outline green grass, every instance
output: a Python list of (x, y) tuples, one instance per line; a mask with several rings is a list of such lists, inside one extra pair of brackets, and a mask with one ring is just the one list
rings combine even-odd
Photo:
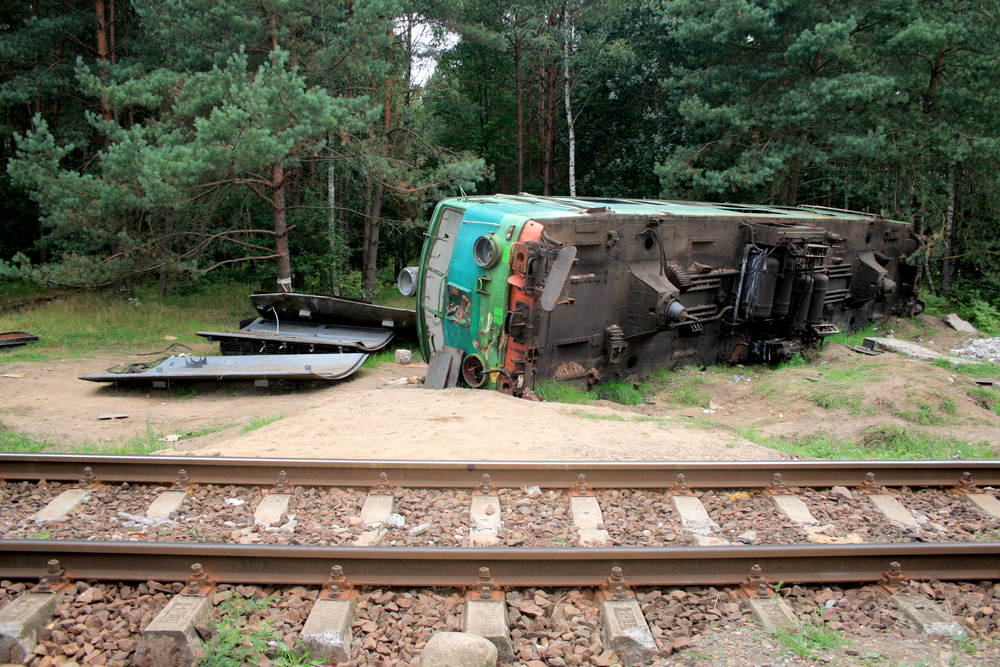
[(1000, 542), (1000, 529), (995, 529), (989, 530), (985, 530), (975, 531), (973, 534), (973, 540), (983, 542)]
[[(641, 390), (643, 394), (648, 395), (655, 393), (671, 407), (698, 407), (707, 408), (710, 401), (710, 395), (703, 391), (703, 387), (708, 381), (703, 374), (692, 367), (686, 367), (677, 369), (662, 369), (652, 374), (643, 384)], [(728, 367), (713, 367), (710, 371), (717, 372), (720, 368), (727, 376), (732, 374), (732, 369)]]
[(52, 299), (68, 293), (64, 290), (57, 290), (26, 281), (16, 280), (0, 280), (0, 311), (4, 311), (10, 308), (16, 308), (43, 299)]
[(415, 343), (398, 344), (391, 345), (379, 351), (369, 355), (362, 365), (362, 368), (369, 369), (376, 369), (384, 364), (395, 362), (395, 349), (409, 349), (412, 353), (414, 359), (419, 359), (420, 355), (419, 346)]
[(22, 433), (13, 430), (0, 422), (0, 451), (11, 453), (40, 453), (51, 445), (47, 440), (39, 442)]
[(67, 453), (116, 455), (147, 454), (164, 448), (166, 445), (154, 430), (151, 424), (147, 422), (145, 433), (137, 432), (131, 437), (105, 441), (101, 440), (96, 441), (88, 440), (78, 444), (62, 445), (51, 441), (47, 438), (41, 441), (35, 440), (0, 423), (0, 451), (11, 453)]
[(967, 389), (967, 395), (981, 407), (994, 413), (1000, 416), (1000, 391), (982, 386), (975, 386)]
[(816, 614), (812, 616), (804, 618), (798, 625), (785, 628), (778, 628), (775, 632), (775, 637), (782, 646), (799, 657), (813, 660), (817, 659), (817, 652), (822, 650), (836, 648), (847, 643), (845, 638), (840, 634), (828, 628)]
[(931, 362), (932, 365), (941, 368), (947, 369), (958, 375), (977, 377), (990, 377), (1000, 379), (1000, 366), (990, 363), (960, 364), (954, 364), (945, 359), (938, 358)]
[(809, 397), (810, 402), (823, 409), (832, 410), (845, 409), (851, 416), (872, 415), (876, 413), (876, 408), (862, 404), (863, 397), (860, 393), (849, 392), (838, 386), (821, 386), (810, 392)]
[(789, 383), (787, 379), (777, 378), (779, 379), (770, 378), (765, 380), (758, 379), (751, 387), (751, 392), (755, 395), (765, 400), (771, 401), (775, 401), (779, 400), (786, 395), (786, 391), (789, 387)]
[(753, 427), (732, 431), (739, 436), (780, 451), (811, 458), (846, 459), (908, 460), (988, 459), (995, 458), (997, 454), (994, 447), (986, 441), (974, 443), (961, 441), (953, 437), (924, 434), (914, 434), (903, 428), (892, 426), (878, 426), (867, 429), (857, 441), (838, 438), (835, 434), (823, 431), (804, 436), (772, 437), (762, 436)]
[(808, 366), (809, 362), (803, 357), (801, 353), (796, 353), (789, 359), (780, 362), (773, 366), (774, 370), (783, 370)]
[(869, 323), (865, 326), (852, 332), (844, 332), (830, 336), (824, 339), (824, 344), (833, 343), (846, 345), (851, 347), (860, 346), (863, 342), (864, 338), (875, 336), (874, 324)]
[(221, 614), (216, 618), (213, 638), (204, 644), (204, 652), (199, 663), (200, 667), (233, 667), (258, 664), (258, 656), (267, 655), (274, 667), (288, 667), (325, 664), (323, 659), (310, 659), (307, 654), (301, 656), (291, 652), (288, 647), (267, 620), (255, 624), (248, 620), (252, 614), (265, 608), (274, 602), (274, 598), (264, 598), (257, 600), (242, 597), (235, 594), (221, 606)]
[(245, 434), (263, 427), (267, 425), (289, 416), (289, 413), (282, 413), (273, 416), (253, 415), (251, 416), (248, 423), (241, 428), (241, 434)]
[(235, 425), (231, 423), (225, 423), (227, 424), (222, 424), (204, 427), (181, 434), (180, 440), (184, 440), (191, 439), (223, 431)]
[(588, 405), (592, 403), (594, 398), (588, 391), (577, 386), (553, 380), (543, 380), (536, 386), (535, 391), (536, 395), (546, 401), (570, 404), (575, 404)]
[(845, 367), (824, 367), (820, 372), (821, 376), (826, 380), (830, 382), (846, 382), (853, 383), (874, 381), (879, 379), (885, 371), (885, 364), (880, 362), (870, 362), (855, 366)]
[(637, 415), (629, 417), (625, 417), (617, 414), (603, 415), (595, 413), (586, 412), (575, 408), (571, 413), (573, 415), (596, 421), (606, 421), (627, 422), (634, 423), (651, 422), (660, 424), (669, 423), (671, 420), (661, 417), (656, 417), (644, 415)]
[(179, 384), (171, 385), (167, 390), (168, 395), (172, 398), (183, 399), (189, 399), (193, 398), (199, 394), (198, 385), (191, 383), (193, 384)]
[[(23, 330), (39, 335), (39, 343), (0, 352), (0, 363), (43, 361), (60, 357), (85, 356), (96, 350), (108, 349), (132, 352), (161, 351), (173, 342), (189, 345), (206, 342), (194, 333), (200, 329), (234, 329), (240, 319), (252, 316), (254, 312), (248, 298), (251, 289), (245, 285), (231, 284), (209, 287), (196, 294), (158, 298), (154, 286), (138, 288), (135, 301), (123, 300), (109, 293), (79, 292), (64, 293), (58, 300), (45, 302), (19, 312), (9, 312), (0, 316), (0, 331)], [(7, 289), (18, 291), (19, 287), (9, 288), (10, 283), (4, 283), (1, 287), (7, 300)], [(176, 337), (176, 341), (164, 340), (167, 335)]]
[(627, 405), (641, 405), (643, 402), (643, 393), (630, 384), (618, 382), (608, 382), (594, 387), (591, 392), (597, 399), (610, 401)]

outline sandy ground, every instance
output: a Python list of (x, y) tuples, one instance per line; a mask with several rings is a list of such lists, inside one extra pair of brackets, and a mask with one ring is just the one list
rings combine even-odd
[[(810, 364), (771, 373), (767, 368), (718, 367), (700, 374), (689, 370), (687, 379), (712, 400), (711, 409), (677, 406), (671, 386), (636, 408), (603, 401), (587, 406), (525, 401), (486, 391), (459, 389), (428, 391), (406, 381), (426, 373), (424, 363), (363, 369), (346, 381), (331, 383), (298, 383), (257, 389), (250, 383), (203, 383), (166, 389), (122, 388), (79, 380), (77, 376), (101, 371), (122, 362), (150, 361), (149, 356), (80, 358), (34, 362), (18, 362), (17, 349), (0, 354), (0, 424), (49, 444), (52, 452), (88, 443), (90, 449), (152, 438), (164, 453), (188, 452), (200, 455), (361, 459), (373, 458), (459, 460), (755, 460), (786, 458), (784, 454), (737, 437), (733, 431), (750, 426), (766, 437), (810, 434), (820, 430), (854, 440), (873, 425), (890, 425), (968, 440), (999, 443), (1000, 417), (976, 404), (969, 396), (970, 379), (893, 354), (869, 358), (832, 343)], [(896, 334), (944, 352), (964, 337), (945, 328), (937, 318), (923, 317), (916, 327), (896, 321)], [(856, 368), (877, 362), (877, 376), (855, 384), (838, 383), (832, 371)], [(816, 394), (852, 398), (855, 408), (823, 409), (816, 404)], [(919, 425), (900, 415), (929, 404), (937, 422)], [(102, 415), (127, 415), (119, 420), (100, 419)], [(950, 399), (952, 413), (940, 408)], [(197, 354), (213, 350), (207, 342)], [(277, 420), (256, 429), (265, 420)]]
[[(0, 376), (0, 391), (4, 396), (0, 420), (9, 428), (55, 444), (88, 442), (118, 444), (151, 431), (160, 436), (182, 436), (176, 443), (165, 443), (165, 453), (184, 452), (203, 455), (358, 459), (367, 458), (459, 460), (745, 460), (781, 458), (780, 454), (723, 432), (694, 428), (682, 417), (675, 421), (602, 406), (581, 406), (525, 401), (491, 392), (462, 389), (427, 391), (418, 385), (394, 383), (425, 374), (425, 364), (386, 365), (376, 370), (363, 369), (352, 379), (337, 383), (312, 383), (256, 389), (246, 383), (208, 383), (165, 390), (121, 388), (78, 380), (76, 376), (110, 367), (122, 359), (100, 357), (27, 364), (9, 363), (0, 367)], [(245, 433), (253, 422), (270, 416), (283, 418)], [(114, 420), (98, 419), (111, 413), (128, 417)], [(186, 437), (208, 429), (221, 429), (198, 437)]]

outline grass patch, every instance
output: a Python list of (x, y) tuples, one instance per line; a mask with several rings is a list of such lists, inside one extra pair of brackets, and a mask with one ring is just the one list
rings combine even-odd
[(166, 446), (163, 440), (154, 430), (152, 424), (147, 422), (145, 434), (137, 432), (130, 438), (124, 438), (114, 441), (87, 441), (81, 444), (70, 446), (68, 450), (72, 453), (102, 454), (111, 455), (147, 454), (162, 449)]
[(828, 337), (824, 339), (824, 344), (831, 343), (838, 343), (852, 347), (859, 346), (863, 343), (864, 338), (876, 336), (874, 323), (868, 323), (863, 327), (851, 332), (843, 332)]
[(0, 423), (0, 451), (11, 453), (67, 453), (116, 455), (147, 454), (164, 448), (165, 445), (161, 438), (154, 430), (151, 424), (147, 423), (145, 433), (136, 432), (132, 437), (106, 441), (85, 441), (79, 444), (61, 445), (47, 440), (37, 441)]
[(281, 413), (274, 416), (252, 415), (250, 418), (248, 423), (241, 428), (241, 434), (245, 434), (263, 427), (267, 425), (289, 416), (289, 413)]
[(947, 369), (958, 375), (977, 377), (991, 377), (1000, 378), (1000, 365), (990, 363), (958, 364), (954, 364), (943, 358), (932, 360), (931, 364), (937, 367)]
[(235, 424), (230, 423), (204, 427), (182, 434), (181, 435), (180, 440), (184, 440), (191, 439), (223, 431), (233, 426)]
[(783, 647), (799, 657), (816, 660), (818, 651), (839, 647), (847, 643), (842, 635), (828, 628), (817, 615), (804, 618), (797, 626), (785, 628), (778, 628), (773, 635)]
[(933, 407), (925, 401), (920, 400), (916, 400), (911, 403), (911, 397), (907, 397), (907, 406), (902, 409), (897, 408), (892, 402), (887, 400), (882, 403), (886, 407), (891, 415), (898, 418), (912, 423), (924, 425), (935, 425), (943, 423), (945, 419), (936, 414)]
[(184, 399), (189, 399), (193, 398), (199, 394), (198, 386), (194, 383), (182, 383), (170, 385), (167, 390), (168, 394), (171, 398)]
[(967, 395), (981, 407), (994, 413), (1000, 416), (1000, 391), (982, 386), (975, 386), (967, 389)]
[(280, 636), (270, 625), (269, 620), (264, 620), (254, 614), (266, 608), (273, 602), (274, 598), (264, 598), (257, 600), (242, 597), (234, 592), (234, 596), (225, 602), (215, 625), (215, 635), (204, 645), (204, 653), (199, 663), (200, 667), (235, 667), (245, 665), (258, 664), (259, 656), (266, 655), (274, 667), (287, 667), (325, 664), (323, 659), (309, 659), (308, 654), (301, 656), (291, 652)]
[(983, 542), (1000, 542), (1000, 529), (994, 529), (990, 530), (985, 530), (975, 531), (973, 534), (973, 540)]
[(377, 352), (369, 354), (362, 364), (361, 368), (370, 369), (377, 369), (382, 365), (388, 363), (393, 363), (395, 359), (394, 352), (394, 348), (387, 347)]
[(641, 405), (643, 402), (643, 393), (630, 384), (619, 382), (609, 382), (596, 386), (591, 390), (591, 394), (601, 400), (607, 400), (626, 405)]
[(791, 358), (777, 363), (774, 367), (774, 370), (783, 370), (803, 367), (809, 365), (809, 362), (805, 359), (801, 353), (795, 353)]
[(590, 405), (593, 401), (593, 396), (587, 391), (577, 386), (553, 380), (543, 380), (535, 387), (535, 394), (546, 401), (573, 404)]
[(632, 422), (632, 423), (651, 422), (660, 424), (669, 423), (669, 419), (644, 415), (636, 415), (632, 417), (626, 417), (617, 414), (603, 415), (595, 413), (585, 412), (581, 410), (574, 410), (570, 413), (576, 416), (592, 420), (601, 421)]
[(867, 429), (857, 441), (838, 438), (835, 434), (820, 430), (811, 435), (773, 438), (763, 437), (751, 427), (741, 432), (733, 430), (739, 435), (760, 444), (795, 455), (813, 458), (847, 459), (906, 460), (990, 459), (996, 457), (995, 449), (987, 442), (963, 442), (953, 437), (924, 434), (915, 434), (903, 428), (892, 426), (878, 426)]
[(769, 380), (758, 380), (751, 386), (751, 392), (755, 395), (765, 400), (772, 401), (778, 401), (784, 397), (789, 384), (787, 380), (767, 379)]
[(877, 362), (871, 362), (849, 367), (834, 367), (824, 368), (822, 372), (822, 377), (830, 382), (848, 382), (853, 383), (874, 381), (879, 379), (884, 371), (884, 364)]
[(862, 405), (862, 395), (848, 392), (837, 386), (822, 386), (809, 393), (809, 400), (815, 405), (823, 409), (832, 410), (845, 409), (851, 416), (866, 415), (872, 415), (876, 413), (876, 409), (872, 406)]
[(740, 424), (731, 426), (730, 429), (737, 437), (749, 440), (758, 444), (769, 444), (769, 437), (761, 435), (756, 426), (748, 423), (742, 423)]
[(371, 369), (378, 369), (381, 365), (395, 362), (395, 349), (410, 349), (413, 359), (418, 360), (422, 357), (417, 343), (412, 342), (397, 345), (390, 345), (377, 352), (368, 355), (360, 368)]
[(255, 314), (247, 296), (252, 291), (248, 286), (237, 284), (210, 286), (195, 294), (157, 298), (154, 286), (139, 287), (134, 300), (123, 300), (108, 292), (72, 292), (18, 312), (9, 312), (0, 316), (0, 331), (23, 330), (39, 335), (39, 343), (0, 352), (0, 362), (43, 361), (56, 357), (87, 355), (98, 349), (140, 350), (144, 351), (161, 350), (169, 343), (163, 337), (170, 335), (177, 338), (176, 342), (189, 345), (206, 343), (204, 339), (195, 335), (197, 330), (234, 328), (238, 320)]
[(11, 453), (39, 453), (46, 449), (50, 444), (46, 441), (37, 441), (22, 433), (13, 430), (0, 422), (0, 451)]
[[(643, 384), (641, 388), (642, 393), (646, 395), (655, 393), (671, 407), (698, 407), (707, 408), (711, 398), (701, 387), (708, 382), (693, 366), (676, 369), (661, 369), (650, 376)], [(731, 374), (731, 370), (727, 367), (723, 369), (727, 375)]]

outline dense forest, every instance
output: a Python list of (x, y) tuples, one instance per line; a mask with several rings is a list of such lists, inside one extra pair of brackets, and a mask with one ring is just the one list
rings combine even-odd
[(1000, 4), (993, 0), (872, 0), (848, 3), (819, 0), (445, 0), (419, 4), (404, 0), (61, 0), (0, 0), (0, 155), (1, 160), (0, 275), (59, 285), (130, 290), (137, 280), (158, 285), (161, 294), (201, 281), (240, 280), (262, 287), (368, 296), (417, 257), (430, 211), (443, 196), (495, 192), (845, 207), (912, 222), (927, 238), (925, 292), (1000, 316)]

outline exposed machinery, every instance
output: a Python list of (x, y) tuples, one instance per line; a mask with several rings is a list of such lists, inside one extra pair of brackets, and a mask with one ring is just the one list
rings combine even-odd
[(904, 261), (923, 244), (911, 225), (870, 214), (815, 207), (792, 208), (663, 201), (495, 195), (444, 199), (434, 211), (419, 264), (400, 278), (401, 292), (417, 292), (416, 321), (423, 356), (430, 362), (425, 385), (431, 388), (454, 386), (460, 376), (468, 385), (493, 387), (506, 394), (530, 396), (538, 381), (548, 379), (592, 384), (607, 380), (642, 378), (662, 367), (729, 362), (775, 361), (788, 358), (819, 339), (892, 316), (911, 315), (923, 309), (916, 296), (922, 269)]

